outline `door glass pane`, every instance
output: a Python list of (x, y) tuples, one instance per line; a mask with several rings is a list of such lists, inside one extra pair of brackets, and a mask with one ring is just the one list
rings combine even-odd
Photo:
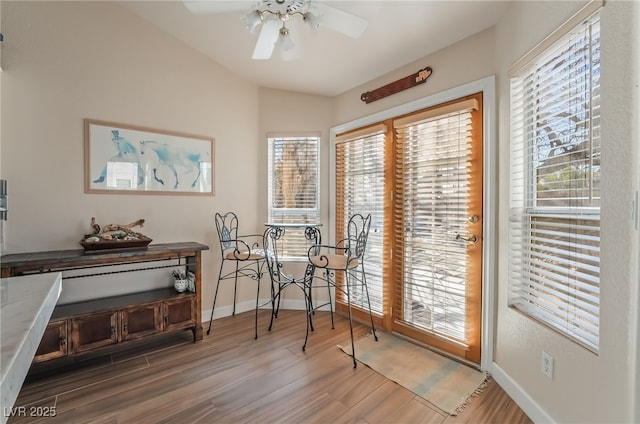
[(471, 153), (471, 113), (467, 110), (433, 118), (399, 129), (399, 134), (404, 144), (402, 151), (403, 175), (401, 179), (403, 187), (404, 234), (403, 238), (404, 286), (400, 291), (402, 295), (402, 318), (405, 322), (451, 339), (465, 342), (467, 315), (466, 289), (469, 272), (467, 253), (469, 242), (463, 239), (471, 237), (468, 233), (469, 220), (468, 201), (471, 184), (469, 160)]
[[(385, 137), (384, 133), (377, 133), (352, 139), (338, 145), (337, 149), (341, 158), (339, 162), (341, 167), (341, 184), (343, 188), (344, 202), (344, 219), (343, 228), (347, 228), (347, 222), (353, 214), (359, 213), (365, 216), (370, 213), (372, 217), (366, 252), (364, 258), (364, 266), (372, 311), (382, 313), (383, 301), (383, 248), (384, 236), (383, 232), (384, 216), (384, 147)], [(355, 285), (352, 290), (352, 304), (366, 308), (366, 298), (361, 285)]]

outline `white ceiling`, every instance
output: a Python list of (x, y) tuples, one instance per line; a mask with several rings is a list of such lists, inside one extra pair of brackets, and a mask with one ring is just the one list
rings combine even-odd
[(181, 0), (166, 1), (120, 1), (124, 7), (210, 57), (235, 74), (260, 86), (328, 96), (335, 96), (421, 58), (440, 49), (494, 25), (504, 13), (510, 2), (497, 0), (441, 1), (430, 0), (416, 1), (338, 1), (324, 0), (331, 6), (364, 18), (368, 21), (368, 27), (359, 39), (353, 39), (323, 27), (315, 34), (295, 16), (289, 25), (296, 44), (296, 51), (303, 56), (291, 61), (284, 61), (276, 50), (270, 60), (260, 61), (251, 59), (258, 32), (250, 34), (239, 17), (246, 11), (236, 12), (193, 14), (185, 6)]

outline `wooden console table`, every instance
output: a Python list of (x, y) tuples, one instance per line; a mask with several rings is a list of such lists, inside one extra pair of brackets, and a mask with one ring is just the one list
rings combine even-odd
[[(146, 249), (136, 250), (85, 252), (81, 249), (8, 254), (0, 258), (1, 274), (2, 278), (43, 273), (76, 270), (87, 270), (81, 277), (127, 272), (135, 272), (154, 269), (184, 267), (195, 274), (195, 292), (178, 293), (171, 287), (85, 301), (57, 306), (54, 310), (33, 362), (75, 355), (98, 348), (169, 331), (192, 329), (195, 343), (203, 338), (201, 310), (202, 277), (201, 262), (201, 251), (210, 249), (205, 245), (194, 242), (181, 242), (149, 245)], [(144, 264), (135, 269), (108, 271), (108, 267), (122, 264)], [(178, 260), (178, 264), (167, 265), (158, 263), (170, 260)]]

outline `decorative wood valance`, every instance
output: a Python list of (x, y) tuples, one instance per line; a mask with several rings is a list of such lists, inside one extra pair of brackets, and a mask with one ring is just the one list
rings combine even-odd
[(367, 104), (416, 86), (425, 83), (432, 73), (432, 67), (426, 67), (413, 74), (376, 89), (362, 94), (361, 96), (361, 100), (367, 103)]

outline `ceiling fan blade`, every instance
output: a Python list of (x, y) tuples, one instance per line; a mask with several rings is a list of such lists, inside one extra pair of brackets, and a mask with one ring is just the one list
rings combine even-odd
[(364, 32), (368, 25), (368, 21), (362, 18), (352, 14), (325, 4), (321, 2), (313, 2), (311, 5), (311, 12), (319, 17), (321, 27), (325, 27), (350, 37), (353, 38), (359, 38)]
[(270, 58), (272, 54), (279, 35), (279, 30), (282, 23), (276, 19), (268, 19), (263, 24), (255, 46), (252, 58), (256, 60), (265, 60)]
[(247, 0), (232, 1), (226, 0), (183, 0), (184, 6), (192, 13), (196, 14), (219, 13), (233, 12), (242, 11), (247, 9), (256, 2)]

